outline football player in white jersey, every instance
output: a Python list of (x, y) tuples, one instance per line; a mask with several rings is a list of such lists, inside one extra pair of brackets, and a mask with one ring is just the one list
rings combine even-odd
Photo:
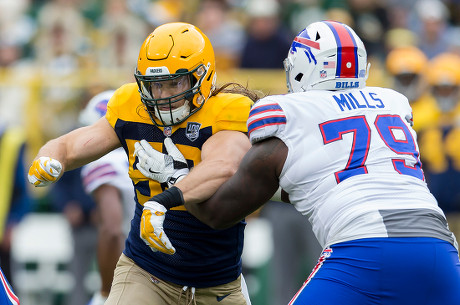
[[(128, 174), (129, 164), (126, 154), (122, 147), (110, 152), (99, 159), (82, 167), (81, 175), (85, 191), (92, 196), (96, 203), (99, 211), (100, 221), (98, 227), (97, 259), (101, 281), (101, 289), (94, 294), (88, 305), (103, 305), (109, 293), (116, 265), (124, 246), (124, 241), (129, 232), (130, 222), (134, 213), (134, 191)], [(107, 104), (114, 92), (112, 89), (95, 95), (81, 112), (78, 119), (82, 125), (88, 126), (94, 123), (106, 114)]]
[[(392, 305), (415, 304), (435, 305), (460, 303), (460, 266), (457, 243), (454, 236), (449, 230), (445, 216), (427, 187), (421, 166), (415, 132), (412, 127), (411, 108), (406, 97), (390, 89), (366, 86), (368, 70), (366, 50), (361, 40), (348, 25), (332, 21), (312, 23), (295, 37), (285, 62), (287, 83), (290, 94), (264, 97), (253, 106), (248, 119), (248, 130), (252, 146), (233, 177), (220, 187), (215, 194), (203, 194), (193, 198), (186, 194), (181, 196), (181, 182), (151, 199), (170, 208), (182, 201), (190, 212), (202, 221), (214, 228), (226, 228), (257, 209), (271, 198), (280, 186), (282, 199), (289, 202), (311, 222), (314, 233), (324, 249), (315, 268), (289, 304), (353, 305), (360, 304)], [(207, 201), (199, 202), (211, 196)]]

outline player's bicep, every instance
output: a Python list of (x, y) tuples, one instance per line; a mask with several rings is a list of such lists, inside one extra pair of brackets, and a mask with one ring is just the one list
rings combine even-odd
[(213, 160), (220, 160), (229, 163), (233, 164), (236, 168), (241, 160), (245, 153), (250, 149), (251, 145), (247, 136), (243, 132), (226, 130), (225, 131), (221, 131), (215, 134), (206, 141), (202, 148), (201, 157), (203, 162), (207, 162)]
[(262, 202), (262, 204), (269, 200), (277, 190), (279, 186), (279, 177), (287, 156), (287, 146), (279, 138), (270, 138), (254, 144), (243, 159), (236, 175), (235, 180), (241, 181), (241, 186), (245, 191), (244, 196), (248, 196), (252, 202)]

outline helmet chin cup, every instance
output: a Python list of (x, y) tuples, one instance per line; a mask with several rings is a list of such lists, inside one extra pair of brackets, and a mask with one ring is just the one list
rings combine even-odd
[(155, 111), (154, 113), (156, 118), (159, 120), (166, 126), (174, 125), (182, 121), (189, 116), (191, 107), (190, 108), (190, 103), (187, 99), (183, 105), (175, 109), (167, 110), (159, 110), (158, 107), (155, 107)]

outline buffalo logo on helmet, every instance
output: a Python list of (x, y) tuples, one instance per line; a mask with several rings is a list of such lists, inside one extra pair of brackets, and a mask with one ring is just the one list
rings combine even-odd
[(293, 42), (291, 46), (291, 50), (290, 51), (292, 54), (298, 51), (297, 48), (305, 49), (304, 50), (304, 51), (308, 58), (311, 63), (312, 60), (316, 64), (317, 62), (315, 57), (311, 51), (311, 47), (312, 48), (320, 50), (320, 45), (319, 43), (312, 40), (310, 38), (306, 30), (303, 30), (295, 37)]

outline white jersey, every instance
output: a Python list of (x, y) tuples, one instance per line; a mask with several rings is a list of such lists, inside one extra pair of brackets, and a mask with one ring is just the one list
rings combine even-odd
[(129, 166), (127, 157), (123, 148), (119, 148), (90, 163), (82, 167), (81, 174), (84, 188), (86, 193), (90, 194), (100, 186), (106, 184), (111, 185), (119, 189), (122, 199), (124, 216), (123, 214), (123, 231), (127, 237), (130, 227), (130, 222), (133, 217), (135, 207), (134, 194), (134, 190), (131, 179), (128, 174), (128, 170)]
[(412, 118), (411, 109), (406, 98), (394, 90), (375, 87), (336, 91), (311, 90), (306, 92), (264, 97), (253, 106), (248, 121), (249, 138), (253, 144), (268, 137), (278, 137), (288, 146), (288, 154), (280, 177), (280, 186), (289, 194), (289, 198), (299, 212), (308, 217), (316, 236), (323, 247), (340, 242), (362, 238), (419, 236), (436, 237), (457, 244), (453, 235), (448, 229), (445, 216), (427, 187), (421, 167), (415, 133), (411, 126)]

